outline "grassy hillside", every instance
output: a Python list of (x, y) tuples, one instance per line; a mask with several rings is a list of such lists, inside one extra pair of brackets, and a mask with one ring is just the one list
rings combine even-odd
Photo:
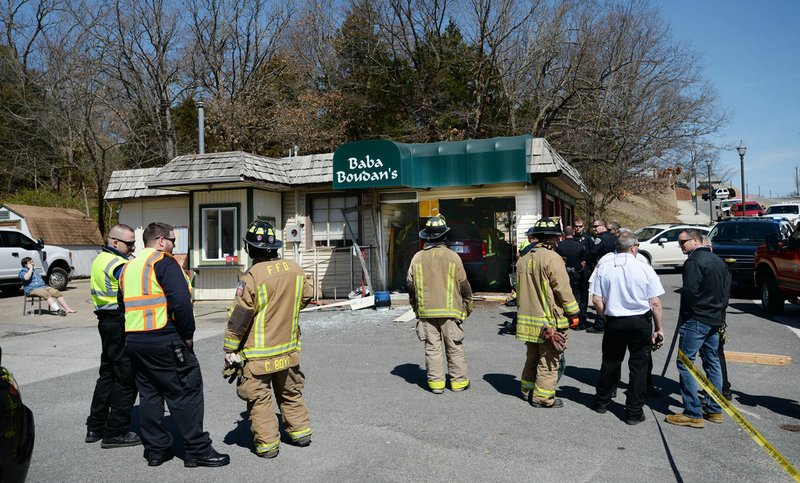
[(614, 202), (606, 208), (605, 221), (618, 221), (622, 227), (637, 229), (655, 223), (678, 223), (678, 211), (675, 191), (671, 189), (666, 189), (660, 192), (646, 193), (628, 196), (623, 200)]

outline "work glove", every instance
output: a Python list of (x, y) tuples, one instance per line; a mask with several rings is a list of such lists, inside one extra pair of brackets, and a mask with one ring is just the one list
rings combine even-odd
[(242, 375), (244, 363), (241, 357), (238, 353), (225, 353), (225, 364), (222, 371), (223, 377), (228, 379), (227, 383), (231, 384), (235, 380)]
[(556, 350), (560, 352), (564, 351), (566, 344), (566, 340), (563, 334), (556, 330), (552, 329), (549, 325), (545, 325), (541, 331), (541, 335), (545, 341), (550, 343)]
[(570, 321), (569, 328), (572, 329), (577, 329), (580, 324), (580, 317), (577, 315), (570, 317)]

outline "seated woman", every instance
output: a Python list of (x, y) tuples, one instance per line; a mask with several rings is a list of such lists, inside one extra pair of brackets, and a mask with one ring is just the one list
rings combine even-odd
[(29, 257), (24, 257), (21, 262), (22, 268), (19, 273), (19, 277), (22, 283), (25, 296), (35, 296), (46, 300), (51, 311), (63, 316), (69, 313), (76, 313), (77, 311), (69, 307), (61, 292), (45, 284), (40, 274), (35, 271), (33, 259)]

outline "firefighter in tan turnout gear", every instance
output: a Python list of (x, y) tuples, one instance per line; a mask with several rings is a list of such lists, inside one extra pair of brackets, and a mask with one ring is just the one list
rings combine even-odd
[(276, 239), (273, 227), (265, 221), (257, 220), (250, 224), (245, 237), (246, 249), (253, 262), (252, 268), (240, 277), (233, 306), (230, 311), (224, 338), (225, 366), (229, 368), (239, 365), (240, 357), (243, 364), (238, 380), (237, 395), (247, 403), (256, 452), (261, 457), (272, 458), (278, 455), (280, 440), (279, 426), (273, 407), (271, 388), (279, 407), (286, 431), (292, 443), (298, 446), (307, 446), (312, 442), (308, 410), (302, 395), (304, 376), (300, 369), (300, 330), (298, 322), (300, 310), (308, 304), (312, 296), (312, 285), (299, 265), (293, 261), (278, 259), (277, 251), (284, 244)]
[(455, 392), (466, 390), (471, 385), (467, 375), (467, 366), (463, 345), (464, 332), (461, 324), (473, 309), (472, 292), (460, 257), (447, 247), (446, 234), (449, 230), (443, 216), (439, 215), (428, 219), (424, 229), (419, 233), (419, 237), (426, 240), (423, 248), (412, 258), (407, 277), (410, 303), (418, 319), (417, 328), (418, 337), (425, 342), (425, 356), (428, 385), (433, 393), (441, 394), (446, 385), (445, 380), (446, 375), (443, 358), (442, 347), (443, 341), (450, 378), (450, 389)]
[(558, 222), (549, 218), (541, 218), (529, 232), (541, 241), (517, 262), (517, 302), (518, 308), (516, 338), (526, 342), (527, 356), (521, 377), (522, 393), (533, 407), (552, 408), (563, 407), (563, 402), (555, 397), (560, 357), (566, 347), (567, 329), (577, 327), (579, 320), (579, 308), (572, 293), (564, 259), (554, 251), (563, 232)]

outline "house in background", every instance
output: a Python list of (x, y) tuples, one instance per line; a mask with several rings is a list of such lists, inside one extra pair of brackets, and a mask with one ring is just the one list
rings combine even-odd
[(135, 228), (140, 249), (142, 229), (151, 222), (159, 221), (174, 225), (178, 239), (176, 252), (192, 275), (196, 300), (233, 299), (238, 276), (251, 265), (241, 240), (249, 223), (258, 217), (274, 224), (284, 245), (282, 256), (296, 261), (316, 280), (316, 297), (342, 297), (365, 284), (376, 290), (403, 290), (410, 257), (419, 249), (418, 231), (428, 216), (442, 212), (452, 224), (483, 238), (483, 258), (507, 252), (498, 270), (484, 268), (476, 273), (489, 289), (507, 287), (514, 246), (528, 228), (542, 216), (558, 216), (570, 225), (577, 200), (589, 194), (579, 175), (543, 138), (513, 137), (421, 144), (406, 144), (383, 140), (360, 141), (340, 146), (335, 153), (279, 158), (271, 158), (240, 152), (215, 153), (178, 156), (162, 168), (113, 172), (104, 199), (119, 204), (119, 221)]
[(19, 230), (35, 240), (42, 239), (45, 243), (62, 247), (70, 250), (74, 269), (72, 277), (88, 277), (91, 272), (91, 264), (105, 242), (100, 232), (96, 221), (81, 211), (76, 209), (45, 207), (11, 204), (2, 204), (0, 208), (0, 226), (14, 228)]

